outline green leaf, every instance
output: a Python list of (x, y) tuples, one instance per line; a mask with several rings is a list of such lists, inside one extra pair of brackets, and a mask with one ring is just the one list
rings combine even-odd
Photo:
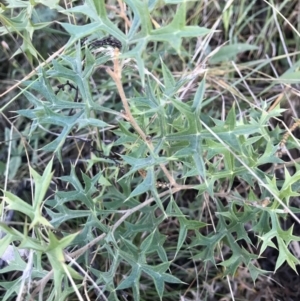
[(261, 269), (258, 268), (251, 263), (249, 263), (247, 267), (250, 273), (252, 279), (254, 283), (255, 283), (255, 282), (259, 276), (266, 274), (270, 273), (268, 272), (270, 271), (265, 271)]
[[(0, 258), (3, 259), (3, 254), (4, 254), (11, 243), (13, 240), (14, 242), (14, 236), (10, 234), (7, 234), (1, 238), (0, 241)], [(0, 227), (1, 229), (1, 225), (0, 223)]]
[(40, 3), (50, 8), (51, 9), (60, 9), (59, 2), (61, 1), (57, 0), (35, 0), (36, 3)]
[(201, 222), (195, 221), (191, 221), (187, 220), (181, 211), (176, 203), (177, 202), (172, 201), (172, 204), (177, 217), (180, 223), (180, 226), (176, 252), (174, 256), (175, 259), (180, 250), (186, 238), (188, 229), (189, 230), (197, 230), (205, 226), (206, 226), (206, 224)]
[(227, 45), (223, 46), (217, 53), (210, 58), (210, 62), (211, 64), (215, 64), (228, 61), (230, 60), (234, 60), (238, 54), (247, 51), (251, 51), (256, 50), (259, 48), (258, 47), (253, 45), (242, 43), (235, 43), (237, 44)]
[(218, 242), (225, 236), (225, 233), (221, 232), (215, 234), (211, 234), (208, 236), (204, 236), (201, 234), (196, 232), (196, 236), (193, 240), (193, 241), (190, 245), (190, 247), (197, 246), (203, 246), (202, 250), (201, 251), (197, 251), (197, 254), (193, 256), (193, 259), (197, 260), (201, 260), (205, 262), (208, 261), (213, 262), (211, 263), (215, 264), (215, 260), (214, 251), (216, 247)]
[(78, 130), (88, 127), (88, 126), (100, 128), (107, 127), (109, 127), (109, 124), (101, 120), (92, 118), (80, 118), (78, 121)]
[(278, 78), (278, 80), (280, 83), (287, 84), (296, 84), (300, 82), (300, 71), (295, 71), (293, 72), (286, 72)]
[(163, 62), (161, 59), (161, 61), (163, 74), (164, 82), (164, 93), (169, 96), (170, 95), (171, 97), (171, 93), (172, 93), (175, 86), (175, 81), (171, 72), (168, 68)]
[(148, 235), (146, 239), (142, 242), (140, 246), (141, 252), (145, 254), (151, 246), (153, 242), (154, 235), (156, 231), (156, 229), (149, 234), (151, 235)]
[(269, 248), (269, 246), (275, 249), (278, 249), (272, 241), (273, 238), (276, 237), (277, 232), (273, 229), (272, 230), (260, 237), (260, 238), (263, 242), (263, 244), (261, 246), (259, 255), (260, 255), (265, 251), (268, 246)]
[[(5, 273), (13, 271), (13, 272), (20, 271), (24, 271), (26, 268), (26, 263), (21, 257), (18, 249), (10, 245), (8, 249), (10, 249), (10, 253), (11, 252), (13, 253), (8, 257), (11, 257), (11, 259), (6, 261), (9, 265), (0, 271), (1, 273)], [(1, 255), (1, 259), (3, 260), (3, 258)]]
[[(125, 42), (126, 38), (123, 32), (108, 18), (107, 19), (107, 14), (103, 0), (87, 0), (83, 5), (75, 6), (65, 11), (69, 13), (75, 13), (84, 14), (88, 16), (92, 21), (92, 22), (85, 26), (86, 31), (81, 29), (81, 25), (79, 26), (73, 25), (73, 29), (68, 23), (61, 23), (62, 25), (72, 36), (66, 47), (68, 47), (73, 44), (77, 40), (85, 36), (93, 34), (98, 32), (109, 33), (123, 43)], [(91, 30), (87, 29), (90, 28)], [(94, 24), (94, 26), (91, 25)]]
[(9, 192), (4, 193), (5, 196), (4, 199), (9, 204), (8, 209), (19, 211), (23, 213), (31, 219), (31, 228), (37, 225), (44, 225), (48, 227), (52, 227), (50, 223), (41, 215), (42, 211), (41, 207), (44, 201), (44, 198), (49, 187), (53, 174), (52, 169), (52, 165), (53, 161), (51, 160), (46, 167), (44, 171), (42, 176), (40, 175), (34, 170), (30, 166), (31, 173), (33, 177), (35, 184), (34, 198), (32, 206), (25, 202), (21, 199)]
[(122, 58), (132, 58), (137, 62), (137, 66), (141, 80), (141, 84), (144, 88), (145, 84), (145, 69), (146, 71), (144, 60), (142, 57), (143, 52), (145, 49), (147, 45), (147, 40), (145, 39), (140, 39), (134, 47), (134, 48), (122, 55)]
[(300, 171), (298, 171), (291, 176), (290, 176), (289, 172), (285, 167), (284, 172), (284, 179), (285, 179), (283, 184), (281, 190), (282, 191), (289, 189), (294, 183), (299, 181), (300, 177)]
[[(157, 266), (155, 267), (147, 265), (142, 265), (142, 270), (150, 276), (153, 280), (158, 294), (160, 298), (162, 298), (164, 290), (164, 284), (165, 282), (178, 283), (182, 283), (179, 279), (171, 275), (162, 272), (161, 266)], [(165, 271), (168, 267), (168, 265), (164, 264), (163, 265)]]
[(281, 265), (286, 261), (291, 268), (297, 273), (297, 270), (296, 265), (298, 265), (300, 264), (300, 260), (293, 255), (291, 253), (287, 247), (287, 246), (282, 238), (277, 237), (278, 247), (279, 253), (278, 257), (276, 261), (275, 271), (273, 272), (276, 272)]
[(50, 223), (43, 217), (41, 216), (42, 212), (41, 208), (44, 201), (44, 198), (46, 194), (50, 184), (53, 175), (52, 168), (53, 160), (50, 160), (45, 169), (42, 176), (41, 176), (34, 170), (30, 167), (31, 173), (33, 177), (35, 184), (34, 198), (33, 202), (34, 218), (31, 223), (31, 227), (34, 227), (36, 225), (40, 225), (38, 224), (49, 226), (51, 227)]
[(125, 277), (126, 278), (122, 281), (121, 282), (116, 289), (118, 290), (122, 290), (131, 287), (136, 280), (137, 279), (139, 279), (141, 272), (138, 267), (134, 267), (132, 270), (132, 271), (129, 276)]
[(210, 30), (196, 26), (185, 26), (186, 18), (186, 4), (185, 2), (178, 6), (176, 13), (171, 23), (163, 27), (151, 31), (151, 35), (150, 39), (154, 41), (162, 41), (169, 42), (176, 50), (178, 52), (180, 51), (181, 41), (183, 37), (195, 37), (202, 36), (208, 34)]
[(224, 129), (228, 129), (230, 131), (234, 130), (236, 126), (236, 117), (235, 110), (235, 106), (234, 103), (228, 114), (224, 125)]
[(105, 6), (105, 2), (102, 0), (86, 0), (86, 2), (88, 5), (89, 6), (94, 6), (96, 11), (98, 15), (101, 19), (107, 19), (107, 14)]
[(151, 18), (149, 12), (149, 10), (147, 6), (143, 1), (137, 0), (128, 0), (124, 1), (130, 6), (134, 13), (134, 22), (136, 27), (141, 26), (141, 29), (140, 34), (135, 37), (135, 39), (140, 39), (147, 36), (150, 32), (152, 28)]
[(192, 106), (192, 111), (196, 113), (195, 115), (200, 115), (202, 103), (204, 98), (205, 86), (206, 81), (205, 80), (205, 76), (199, 85), (195, 94)]
[(32, 207), (27, 203), (15, 195), (10, 192), (6, 191), (4, 191), (4, 201), (9, 204), (8, 205), (7, 209), (9, 210), (13, 210), (21, 212), (27, 216), (32, 220), (34, 219), (34, 211)]
[[(54, 275), (54, 284), (56, 288), (60, 287), (62, 279), (62, 278), (66, 272), (66, 268), (72, 276), (73, 278), (78, 279), (82, 279), (82, 277), (74, 270), (70, 267), (67, 267), (65, 263), (64, 250), (64, 248), (68, 246), (75, 237), (77, 233), (67, 236), (60, 240), (58, 240), (52, 232), (49, 232), (49, 244), (45, 251), (53, 269)], [(59, 293), (57, 293), (58, 297)]]
[(49, 232), (49, 244), (46, 249), (45, 252), (52, 255), (52, 256), (56, 257), (57, 260), (61, 262), (64, 262), (65, 258), (64, 260), (63, 250), (67, 247), (68, 247), (78, 234), (78, 233), (71, 234), (64, 237), (60, 240), (58, 240), (54, 234), (50, 231)]
[(235, 275), (237, 269), (240, 265), (241, 264), (240, 255), (239, 253), (233, 252), (233, 254), (229, 259), (222, 261), (219, 265), (223, 266), (227, 269), (226, 270), (225, 274), (234, 275)]
[(274, 146), (270, 143), (267, 143), (266, 147), (262, 156), (258, 158), (257, 162), (256, 163), (257, 166), (262, 165), (268, 163), (282, 163), (282, 160), (275, 155), (278, 150), (278, 146)]
[(12, 300), (11, 298), (12, 296), (16, 297), (16, 294), (20, 292), (21, 283), (22, 279), (20, 277), (15, 280), (11, 281), (4, 282), (6, 281), (1, 281), (0, 286), (4, 287), (5, 289), (5, 295), (4, 295), (2, 300), (4, 301), (8, 300)]
[(196, 2), (199, 0), (165, 0), (164, 2), (167, 4), (180, 4), (186, 2)]
[(145, 178), (142, 183), (139, 184), (130, 194), (127, 199), (128, 200), (134, 197), (142, 194), (150, 190), (154, 187), (155, 187), (156, 181), (155, 181), (153, 168), (148, 168), (147, 170), (147, 174)]
[[(93, 22), (83, 25), (76, 25), (69, 23), (64, 23), (62, 22), (58, 24), (60, 24), (72, 37), (71, 39), (66, 46), (67, 47), (71, 46), (76, 41), (97, 31), (101, 30), (102, 26), (101, 22)], [(71, 9), (76, 11), (74, 11), (74, 12), (78, 11), (83, 12), (86, 14), (90, 14), (96, 18), (98, 18), (94, 11), (92, 11), (85, 3), (84, 5)]]
[(51, 160), (50, 160), (43, 172), (42, 176), (39, 175), (35, 170), (30, 167), (30, 170), (34, 180), (35, 185), (35, 189), (33, 205), (33, 209), (35, 210), (35, 214), (37, 214), (44, 200), (44, 198), (48, 189), (53, 175), (52, 168), (53, 163), (53, 159)]
[[(146, 170), (151, 166), (155, 166), (153, 165), (164, 163), (166, 162), (166, 158), (162, 157), (158, 157), (154, 158), (151, 156), (150, 156), (146, 158), (142, 158), (142, 159), (129, 156), (125, 155), (122, 156), (122, 159), (126, 162), (132, 166), (129, 172), (125, 175), (122, 177), (126, 177), (131, 174), (141, 169), (146, 169)], [(152, 179), (150, 178), (146, 181), (150, 181)]]

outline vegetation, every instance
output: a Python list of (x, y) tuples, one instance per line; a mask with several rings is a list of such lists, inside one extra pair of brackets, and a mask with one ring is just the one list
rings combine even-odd
[(298, 18), (299, 4), (294, 1), (195, 1), (171, 0), (146, 2), (141, 0), (31, 1), (7, 0), (0, 5), (1, 79), (0, 185), (2, 189), (0, 255), (2, 262), (0, 273), (1, 300), (286, 300), (298, 300), (299, 228), (299, 181), (300, 177), (298, 127), (299, 98), (299, 22)]

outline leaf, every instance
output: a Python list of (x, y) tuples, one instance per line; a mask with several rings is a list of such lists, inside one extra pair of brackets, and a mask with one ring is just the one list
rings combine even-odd
[(203, 246), (202, 250), (199, 253), (197, 250), (197, 254), (193, 256), (193, 259), (197, 260), (201, 260), (205, 262), (209, 261), (214, 264), (215, 264), (215, 260), (214, 251), (216, 247), (218, 242), (225, 236), (225, 233), (220, 232), (215, 234), (209, 234), (208, 236), (204, 236), (197, 232), (196, 233), (196, 237), (195, 237), (190, 245), (190, 247), (197, 246)]
[(143, 52), (145, 49), (147, 45), (147, 39), (142, 39), (142, 38), (138, 40), (137, 43), (132, 50), (129, 51), (122, 55), (123, 58), (133, 58), (137, 63), (137, 69), (138, 69), (141, 80), (141, 83), (144, 88), (145, 84), (145, 69), (146, 71), (144, 60), (142, 57)]
[(0, 286), (4, 287), (5, 289), (5, 295), (4, 295), (2, 300), (4, 301), (8, 300), (12, 300), (12, 296), (16, 297), (16, 292), (19, 292), (21, 287), (21, 283), (22, 279), (20, 277), (15, 280), (6, 282), (2, 281), (1, 280)]
[(270, 143), (267, 143), (266, 147), (262, 156), (257, 159), (256, 165), (259, 166), (268, 163), (282, 163), (282, 160), (275, 155), (278, 150), (278, 146), (274, 146)]
[(53, 163), (53, 159), (51, 160), (50, 160), (43, 172), (42, 176), (39, 175), (35, 170), (30, 167), (30, 170), (34, 180), (35, 186), (35, 190), (33, 204), (33, 209), (35, 210), (35, 214), (38, 214), (38, 211), (42, 208), (40, 208), (44, 200), (44, 196), (45, 196), (50, 184), (53, 175), (52, 168)]
[(154, 187), (155, 187), (155, 181), (153, 168), (149, 168), (148, 170), (147, 168), (147, 174), (145, 178), (142, 183), (139, 184), (130, 194), (127, 199), (128, 200), (134, 197), (142, 194), (150, 190)]
[(178, 4), (186, 2), (196, 2), (199, 0), (165, 0), (164, 2), (167, 4)]
[(228, 113), (228, 114), (225, 121), (224, 128), (229, 130), (230, 131), (234, 130), (236, 126), (236, 119), (235, 106), (233, 103), (233, 105), (229, 112)]
[(50, 223), (40, 214), (42, 214), (42, 210), (41, 209), (43, 201), (50, 184), (53, 175), (52, 168), (53, 160), (50, 160), (45, 169), (42, 176), (39, 175), (35, 170), (30, 167), (30, 170), (33, 177), (35, 183), (35, 187), (33, 205), (32, 207), (33, 211), (34, 217), (30, 225), (31, 228), (39, 224), (51, 227)]
[(136, 279), (139, 279), (141, 273), (138, 268), (139, 267), (134, 267), (136, 268), (133, 268), (129, 276), (125, 277), (126, 278), (122, 281), (121, 282), (116, 289), (118, 290), (122, 290), (128, 288), (132, 286), (135, 281), (136, 283)]
[(125, 1), (130, 7), (133, 10), (134, 14), (134, 20), (135, 28), (137, 28), (140, 24), (141, 28), (140, 34), (135, 37), (135, 39), (140, 39), (147, 36), (150, 32), (152, 28), (151, 19), (148, 8), (143, 1), (137, 0), (125, 0)]
[[(130, 44), (136, 43), (137, 44), (128, 52), (122, 55), (123, 58), (132, 58), (136, 60), (141, 79), (142, 86), (144, 87), (145, 79), (145, 71), (144, 60), (141, 56), (146, 49), (148, 42), (153, 41), (162, 41), (169, 42), (179, 53), (182, 37), (195, 37), (207, 34), (210, 30), (196, 26), (185, 26), (186, 4), (184, 3), (178, 8), (176, 14), (169, 25), (153, 30), (152, 27), (151, 20), (148, 7), (142, 1), (136, 0), (126, 0), (126, 3), (130, 6), (134, 13), (134, 19), (128, 36), (131, 37)], [(140, 25), (141, 29), (138, 33), (136, 33)]]
[(45, 252), (53, 255), (58, 260), (62, 262), (64, 262), (65, 258), (64, 260), (63, 250), (67, 247), (68, 247), (78, 234), (78, 233), (71, 234), (66, 236), (59, 240), (56, 238), (54, 234), (50, 231), (49, 232), (49, 244), (46, 249)]
[(278, 78), (278, 80), (280, 83), (287, 84), (296, 84), (300, 82), (300, 71), (295, 71), (293, 72), (286, 72)]
[(9, 210), (13, 210), (21, 212), (27, 216), (32, 220), (34, 219), (34, 212), (32, 206), (31, 206), (27, 203), (15, 195), (10, 192), (6, 191), (4, 191), (4, 201), (9, 204), (8, 205), (7, 209)]
[(45, 6), (49, 7), (49, 8), (54, 10), (55, 9), (59, 10), (62, 8), (59, 5), (59, 0), (35, 0), (35, 3), (40, 3), (44, 5)]
[[(156, 289), (157, 292), (160, 298), (162, 298), (164, 290), (164, 284), (165, 282), (178, 283), (184, 283), (177, 278), (173, 276), (162, 272), (159, 266), (155, 267), (156, 266), (143, 265), (142, 268), (142, 270), (146, 273), (153, 279)], [(164, 264), (164, 268), (167, 269), (168, 266)]]
[(217, 53), (210, 58), (210, 62), (211, 64), (215, 64), (223, 62), (226, 62), (230, 60), (234, 60), (238, 54), (247, 51), (251, 51), (256, 50), (259, 48), (256, 46), (244, 43), (235, 43), (237, 44), (227, 45), (223, 46)]
[[(60, 240), (58, 240), (52, 232), (49, 232), (49, 244), (45, 251), (46, 253), (54, 273), (53, 280), (54, 278), (54, 284), (56, 288), (61, 287), (62, 278), (66, 272), (66, 268), (74, 279), (83, 279), (72, 267), (67, 268), (65, 263), (64, 250), (71, 242), (75, 237), (77, 233), (67, 236)], [(56, 292), (57, 299), (61, 292)]]
[(200, 115), (202, 103), (204, 98), (205, 86), (206, 81), (205, 80), (205, 76), (199, 85), (195, 94), (192, 106), (192, 111), (196, 113), (195, 115)]
[(181, 248), (186, 238), (188, 229), (189, 230), (198, 230), (203, 227), (207, 225), (206, 223), (198, 222), (199, 221), (190, 220), (186, 219), (176, 203), (177, 202), (172, 201), (172, 204), (175, 212), (180, 224), (179, 234), (178, 239), (176, 251), (174, 258), (175, 259)]
[[(0, 256), (1, 260), (7, 261), (8, 260), (4, 258), (7, 251), (11, 246), (10, 245), (14, 240), (14, 236), (10, 234), (7, 234), (1, 238), (0, 241)], [(0, 223), (0, 227), (1, 229), (1, 225)]]
[(18, 249), (10, 245), (9, 245), (6, 251), (8, 251), (12, 254), (8, 255), (9, 260), (6, 259), (1, 257), (1, 259), (6, 261), (9, 265), (3, 269), (1, 269), (0, 273), (5, 273), (13, 271), (13, 272), (20, 271), (24, 271), (26, 268), (26, 263), (21, 257)]
[(155, 230), (151, 232), (141, 244), (140, 246), (141, 252), (145, 254), (151, 246), (153, 242), (154, 235), (156, 231), (156, 228)]
[(163, 62), (162, 60), (161, 60), (163, 75), (164, 80), (164, 84), (165, 88), (164, 89), (164, 93), (169, 96), (170, 94), (170, 97), (172, 93), (175, 86), (175, 81), (171, 72), (168, 68)]
[(285, 78), (287, 81), (292, 80), (293, 82), (294, 78), (298, 83), (298, 79), (299, 77), (297, 75), (300, 65), (300, 60), (298, 60), (293, 63), (291, 67), (286, 70), (278, 79), (272, 81), (271, 84), (261, 91), (258, 96), (260, 96), (267, 92), (268, 91), (275, 85), (284, 81)]
[(105, 6), (105, 2), (102, 0), (86, 0), (86, 2), (88, 5), (89, 6), (94, 6), (98, 15), (101, 19), (107, 19), (107, 14)]
[(224, 266), (226, 269), (225, 274), (233, 275), (235, 274), (238, 267), (240, 266), (241, 262), (239, 253), (233, 252), (233, 255), (228, 259), (223, 261), (218, 265)]
[(67, 48), (80, 38), (98, 32), (109, 33), (116, 38), (122, 42), (122, 44), (126, 42), (126, 37), (122, 31), (107, 17), (107, 14), (103, 0), (87, 0), (83, 5), (79, 5), (66, 10), (66, 12), (70, 13), (74, 13), (83, 14), (87, 15), (92, 21), (91, 23), (82, 26), (72, 25), (68, 23), (59, 23), (64, 27), (66, 31), (70, 33), (72, 37), (67, 44), (66, 47)]
[(266, 249), (269, 246), (275, 249), (277, 249), (277, 248), (273, 242), (271, 241), (276, 235), (277, 234), (275, 230), (273, 228), (272, 230), (260, 237), (260, 238), (263, 242), (263, 243), (260, 248), (260, 254), (259, 252), (260, 257), (261, 255)]
[(275, 271), (273, 272), (276, 272), (281, 265), (286, 261), (291, 268), (298, 274), (296, 266), (296, 264), (298, 265), (300, 264), (300, 260), (293, 255), (291, 253), (284, 242), (282, 238), (277, 237), (278, 247), (279, 253), (278, 257), (276, 261)]
[(266, 274), (270, 273), (268, 272), (270, 271), (265, 271), (261, 269), (260, 269), (253, 265), (253, 263), (249, 263), (249, 265), (247, 267), (250, 273), (252, 279), (254, 283), (255, 283), (255, 282), (259, 276)]
[(147, 170), (148, 168), (157, 164), (161, 164), (166, 162), (166, 158), (162, 157), (158, 157), (154, 158), (155, 157), (150, 156), (146, 158), (137, 158), (125, 155), (121, 155), (122, 159), (124, 159), (124, 161), (131, 165), (131, 168), (129, 172), (121, 178), (121, 179), (141, 169), (145, 169)]
[(169, 42), (176, 50), (178, 52), (180, 51), (181, 41), (183, 37), (196, 37), (205, 35), (211, 32), (209, 29), (203, 28), (196, 26), (185, 26), (186, 18), (186, 4), (185, 2), (178, 6), (176, 13), (171, 23), (163, 27), (151, 31), (151, 35), (150, 39), (154, 41), (162, 41)]
[[(88, 35), (90, 35), (96, 31), (97, 31), (101, 30), (101, 26), (102, 24), (98, 22), (93, 22), (83, 25), (76, 25), (69, 23), (65, 23), (61, 22), (59, 23), (71, 36), (71, 38), (66, 47), (68, 47), (73, 44), (74, 44), (74, 42)], [(90, 14), (96, 18), (97, 18), (97, 15), (93, 15), (96, 14), (85, 4), (81, 6), (77, 6), (69, 11), (75, 10), (74, 12), (78, 11), (83, 12), (86, 14)]]
[(80, 118), (77, 123), (78, 125), (78, 130), (89, 126), (100, 128), (109, 127), (109, 124), (101, 120), (92, 118)]

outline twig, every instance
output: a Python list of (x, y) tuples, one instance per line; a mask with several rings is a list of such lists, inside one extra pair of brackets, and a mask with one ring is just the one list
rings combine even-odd
[[(113, 72), (110, 68), (106, 68), (107, 73), (111, 76), (115, 83), (117, 87), (122, 103), (124, 108), (127, 121), (129, 122), (142, 139), (148, 146), (148, 147), (152, 152), (154, 148), (152, 143), (147, 138), (147, 136), (137, 123), (130, 110), (130, 108), (124, 91), (121, 79), (121, 69), (120, 64), (118, 59), (119, 55), (119, 51), (116, 47), (115, 49), (114, 58), (113, 63), (114, 61), (114, 68)], [(167, 169), (163, 164), (159, 164), (165, 175), (168, 179), (171, 185), (171, 186), (178, 187), (178, 185), (170, 173)]]

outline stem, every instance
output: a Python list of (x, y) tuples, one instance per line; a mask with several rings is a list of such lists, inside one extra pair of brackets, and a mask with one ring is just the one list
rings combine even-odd
[[(116, 84), (122, 103), (124, 108), (127, 121), (129, 122), (142, 139), (148, 146), (152, 152), (154, 148), (152, 143), (148, 140), (146, 135), (142, 129), (141, 129), (131, 113), (129, 105), (124, 91), (121, 79), (121, 70), (118, 58), (119, 54), (119, 49), (115, 48), (114, 58), (113, 63), (114, 61), (114, 71), (113, 71), (109, 68), (106, 69), (107, 72), (112, 78)], [(178, 185), (170, 173), (167, 169), (163, 164), (159, 164), (165, 175), (168, 179), (171, 185), (175, 187), (179, 186)]]

